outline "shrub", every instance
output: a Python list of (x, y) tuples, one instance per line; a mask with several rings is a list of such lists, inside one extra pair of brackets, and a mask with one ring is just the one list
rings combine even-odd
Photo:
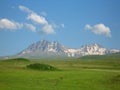
[(58, 69), (52, 66), (45, 64), (36, 63), (28, 65), (27, 64), (27, 68), (36, 70), (47, 71), (51, 71), (58, 70)]

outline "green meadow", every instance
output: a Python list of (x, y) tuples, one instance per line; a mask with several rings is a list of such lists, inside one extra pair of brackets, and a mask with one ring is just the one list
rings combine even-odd
[[(120, 90), (120, 58), (117, 56), (113, 57), (115, 58), (110, 58), (114, 56), (108, 56), (104, 58), (104, 56), (100, 57), (101, 56), (88, 56), (86, 57), (78, 58), (58, 59), (57, 58), (53, 60), (31, 60), (20, 58), (13, 59), (3, 60), (0, 61), (0, 90)], [(42, 65), (42, 70), (41, 67), (41, 66), (38, 65)]]

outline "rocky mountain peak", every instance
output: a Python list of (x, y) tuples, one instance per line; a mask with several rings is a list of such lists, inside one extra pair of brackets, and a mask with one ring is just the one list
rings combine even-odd
[(59, 43), (55, 41), (51, 42), (50, 42), (46, 40), (43, 40), (39, 41), (30, 45), (29, 47), (22, 51), (22, 54), (33, 52), (39, 51), (42, 52), (64, 52), (65, 47)]

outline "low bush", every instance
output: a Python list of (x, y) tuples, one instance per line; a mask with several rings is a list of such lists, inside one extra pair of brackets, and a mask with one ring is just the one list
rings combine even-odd
[(37, 63), (32, 64), (28, 65), (27, 64), (27, 68), (36, 70), (47, 71), (53, 71), (58, 70), (58, 69), (50, 65)]

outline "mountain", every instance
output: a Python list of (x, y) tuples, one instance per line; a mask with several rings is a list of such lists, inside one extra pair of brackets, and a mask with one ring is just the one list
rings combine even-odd
[(33, 58), (42, 58), (57, 57), (79, 57), (89, 55), (105, 55), (107, 54), (120, 52), (120, 50), (116, 50), (116, 49), (109, 50), (98, 44), (95, 44), (85, 45), (80, 48), (77, 49), (71, 48), (66, 47), (58, 42), (50, 42), (46, 40), (42, 40), (40, 41), (39, 41), (30, 45), (30, 46), (21, 52), (16, 55), (18, 57)]
[(22, 57), (30, 58), (28, 57), (32, 58), (36, 57), (34, 58), (42, 58), (46, 57), (46, 58), (58, 56), (56, 57), (62, 57), (60, 56), (65, 57), (68, 55), (65, 53), (65, 49), (66, 50), (68, 49), (59, 43), (54, 41), (55, 42), (50, 42), (46, 40), (43, 40), (39, 41), (30, 45), (31, 46), (27, 46), (29, 47), (27, 48), (18, 54), (17, 56)]
[(65, 47), (63, 46), (59, 43), (54, 41), (55, 42), (51, 42), (44, 40), (40, 41), (36, 42), (38, 43), (34, 43), (20, 53), (22, 54), (29, 53), (38, 51), (45, 52), (62, 52), (63, 54)]

